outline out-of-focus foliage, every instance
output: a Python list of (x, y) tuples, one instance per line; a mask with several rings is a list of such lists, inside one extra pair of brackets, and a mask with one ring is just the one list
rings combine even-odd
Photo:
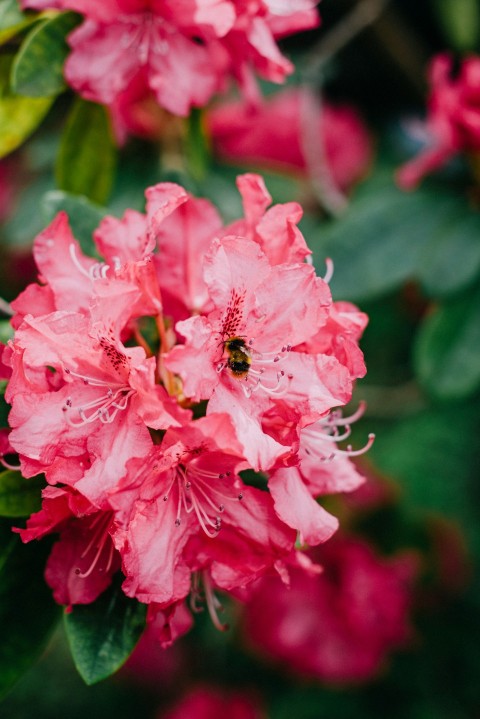
[[(58, 620), (60, 609), (55, 603), (43, 578), (43, 568), (49, 547), (35, 544), (25, 548), (19, 538), (11, 532), (12, 524), (6, 520), (1, 520), (0, 528), (1, 536), (0, 567), (0, 617), (2, 628), (2, 639), (0, 647), (0, 695), (4, 695), (40, 654)], [(28, 576), (28, 584), (24, 581)]]
[[(232, 630), (220, 635), (204, 617), (192, 633), (161, 655), (155, 680), (128, 664), (117, 676), (87, 690), (76, 675), (60, 629), (42, 661), (25, 675), (2, 704), (2, 718), (22, 719), (34, 710), (38, 719), (101, 717), (162, 716), (192, 683), (207, 682), (261, 695), (268, 719), (306, 719), (390, 717), (404, 719), (470, 719), (480, 714), (478, 668), (480, 661), (480, 583), (476, 577), (480, 555), (479, 481), (480, 369), (480, 200), (475, 178), (461, 159), (408, 194), (395, 185), (394, 170), (417, 150), (418, 141), (406, 118), (425, 113), (427, 59), (442, 49), (480, 53), (480, 10), (476, 0), (392, 1), (378, 20), (323, 61), (314, 83), (333, 100), (354, 101), (363, 112), (376, 143), (377, 158), (338, 216), (328, 215), (307, 177), (268, 173), (267, 184), (277, 203), (297, 199), (308, 209), (302, 225), (320, 274), (329, 255), (336, 265), (331, 285), (334, 298), (354, 301), (371, 316), (363, 342), (369, 374), (357, 387), (356, 398), (367, 400), (368, 410), (356, 435), (373, 430), (377, 436), (366, 466), (392, 490), (392, 500), (375, 509), (338, 504), (341, 525), (371, 540), (387, 554), (410, 548), (418, 556), (421, 580), (415, 594), (414, 637), (410, 647), (392, 658), (369, 684), (339, 688), (299, 680), (257, 656), (243, 636), (240, 605), (226, 608)], [(238, 169), (211, 158), (200, 111), (160, 142), (135, 138), (116, 149), (106, 109), (74, 97), (66, 88), (60, 71), (68, 49), (64, 38), (77, 21), (75, 14), (37, 15), (20, 11), (16, 0), (0, 1), (0, 154), (4, 159), (9, 192), (3, 209), (0, 196), (0, 295), (10, 300), (31, 280), (30, 241), (60, 209), (68, 212), (73, 231), (86, 253), (92, 254), (92, 231), (107, 212), (120, 215), (127, 206), (142, 209), (144, 187), (159, 181), (177, 181), (214, 200), (229, 221), (242, 211), (233, 181)], [(1, 532), (0, 567), (0, 692), (6, 692), (42, 651), (60, 615), (42, 578), (47, 551), (41, 543), (24, 546), (10, 528), (38, 506), (40, 483), (17, 485), (15, 472), (7, 470), (0, 474)], [(91, 606), (75, 607), (64, 623), (77, 668), (87, 683), (94, 683), (112, 673), (125, 661), (141, 633), (145, 616), (113, 587)], [(322, 0), (322, 29), (285, 43), (300, 67), (315, 60), (315, 45), (362, 0)], [(121, 603), (114, 634), (108, 633), (105, 619)]]
[(25, 483), (19, 471), (7, 470), (0, 473), (0, 516), (9, 517), (28, 517), (32, 513), (40, 510), (40, 498), (39, 491), (44, 487), (44, 482), (40, 479), (36, 477)]

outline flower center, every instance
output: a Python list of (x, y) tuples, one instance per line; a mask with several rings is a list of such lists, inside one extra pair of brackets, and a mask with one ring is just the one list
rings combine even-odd
[(288, 380), (293, 378), (292, 374), (285, 371), (281, 365), (287, 358), (291, 350), (291, 345), (285, 345), (277, 352), (259, 352), (254, 347), (254, 339), (249, 339), (247, 343), (243, 336), (233, 336), (223, 342), (223, 356), (216, 369), (218, 373), (228, 370), (229, 375), (238, 380), (244, 380), (241, 385), (246, 397), (250, 397), (255, 392), (261, 390), (272, 396), (281, 396), (288, 390)]
[(103, 388), (107, 391), (80, 405), (76, 405), (72, 397), (67, 397), (62, 409), (70, 426), (81, 426), (98, 420), (107, 424), (113, 422), (118, 412), (123, 411), (127, 408), (129, 399), (136, 391), (127, 385), (123, 384), (112, 387), (110, 382), (87, 377), (66, 368), (65, 373), (77, 379), (82, 380), (83, 384), (92, 387)]
[(222, 525), (221, 515), (225, 508), (225, 501), (240, 501), (244, 498), (242, 493), (233, 494), (226, 494), (215, 485), (215, 481), (232, 476), (230, 472), (220, 474), (199, 468), (191, 464), (185, 465), (179, 464), (170, 470), (170, 483), (162, 501), (168, 501), (172, 490), (175, 486), (178, 492), (175, 525), (180, 527), (182, 519), (182, 514), (195, 514), (201, 527), (207, 536), (214, 538), (219, 532)]

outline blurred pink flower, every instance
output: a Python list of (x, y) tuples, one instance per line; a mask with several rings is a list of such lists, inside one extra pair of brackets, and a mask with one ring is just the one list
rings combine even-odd
[(247, 694), (236, 691), (227, 691), (224, 686), (222, 690), (208, 686), (200, 686), (190, 690), (169, 712), (158, 714), (157, 719), (223, 719), (227, 718), (232, 719), (264, 719), (265, 715), (254, 699)]
[(337, 537), (308, 554), (322, 565), (324, 572), (316, 573), (296, 567), (290, 569), (290, 588), (274, 577), (265, 577), (254, 588), (245, 609), (245, 628), (250, 641), (265, 655), (280, 661), (285, 667), (295, 673), (333, 683), (370, 680), (380, 669), (391, 651), (404, 645), (412, 635), (409, 619), (411, 600), (411, 584), (416, 572), (416, 563), (413, 556), (406, 553), (388, 559), (378, 556), (373, 548), (358, 538)]
[[(244, 101), (226, 102), (215, 107), (208, 113), (208, 122), (215, 152), (221, 157), (232, 162), (272, 168), (277, 170), (306, 172), (308, 165), (302, 141), (302, 90), (290, 88), (279, 92), (265, 99), (256, 107), (251, 107)], [(372, 144), (364, 124), (354, 108), (344, 105), (335, 106), (323, 102), (321, 114), (311, 120), (317, 128), (318, 143), (323, 142), (326, 161), (333, 180), (341, 189), (347, 189), (364, 175), (372, 158)]]
[[(273, 0), (137, 0), (22, 0), (22, 7), (42, 10), (54, 8), (75, 10), (85, 16), (83, 24), (71, 33), (68, 40), (73, 51), (65, 64), (65, 76), (70, 85), (86, 99), (114, 106), (114, 112), (120, 112), (120, 127), (124, 108), (122, 94), (135, 94), (143, 83), (146, 94), (151, 91), (160, 105), (174, 114), (186, 116), (191, 108), (204, 106), (214, 93), (222, 89), (228, 76), (235, 77), (250, 100), (256, 100), (257, 94), (254, 72), (274, 82), (282, 82), (293, 69), (292, 65), (281, 53), (274, 39), (318, 25), (317, 0), (290, 0), (286, 3)], [(129, 112), (122, 118), (128, 122)]]
[(428, 174), (442, 167), (447, 161), (460, 152), (473, 153), (480, 153), (480, 57), (472, 55), (464, 59), (457, 73), (455, 72), (453, 59), (447, 52), (433, 57), (428, 72), (431, 88), (427, 106), (427, 119), (425, 125), (430, 140), (426, 148), (416, 157), (401, 167), (397, 174), (397, 181), (403, 189), (412, 189)]

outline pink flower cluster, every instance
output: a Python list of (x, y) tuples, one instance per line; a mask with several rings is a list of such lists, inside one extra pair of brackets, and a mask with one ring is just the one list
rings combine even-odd
[[(303, 212), (295, 202), (269, 207), (271, 199), (259, 175), (238, 177), (246, 216), (225, 228), (214, 206), (171, 183), (161, 183), (146, 190), (146, 213), (127, 210), (122, 219), (106, 216), (93, 235), (100, 260), (84, 255), (63, 212), (34, 240), (34, 252), (40, 283), (31, 285), (13, 302), (15, 335), (3, 353), (3, 362), (12, 369), (5, 399), (11, 404), (9, 439), (26, 478), (43, 473), (47, 480), (42, 509), (30, 518), (21, 536), (26, 542), (52, 532), (60, 533), (47, 564), (46, 577), (59, 604), (91, 603), (109, 584), (112, 574), (122, 568), (125, 594), (150, 605), (150, 619), (158, 618), (158, 635), (166, 644), (190, 625), (181, 603), (190, 593), (193, 603), (202, 594), (215, 618), (215, 588), (233, 592), (275, 568), (284, 578), (298, 541), (314, 545), (329, 539), (338, 523), (316, 500), (320, 495), (352, 490), (364, 481), (349, 458), (358, 452), (337, 447), (350, 433), (349, 423), (336, 408), (350, 401), (353, 381), (366, 372), (358, 341), (368, 318), (349, 303), (333, 302), (328, 285), (307, 261), (310, 252), (297, 225)], [(261, 471), (262, 488), (247, 485), (240, 473), (246, 469)]]
[(191, 0), (63, 0), (21, 0), (22, 7), (42, 10), (55, 8), (75, 10), (85, 16), (85, 22), (68, 37), (72, 52), (66, 63), (65, 76), (70, 85), (85, 98), (107, 105), (121, 106), (125, 95), (151, 92), (161, 106), (177, 115), (187, 115), (191, 107), (201, 107), (217, 92), (223, 88), (227, 77), (234, 76), (249, 97), (254, 98), (257, 94), (254, 72), (273, 82), (282, 82), (294, 67), (281, 53), (275, 39), (298, 31), (316, 27), (319, 21), (315, 0)]
[(321, 564), (323, 571), (319, 572), (300, 565), (290, 571), (290, 586), (283, 585), (276, 577), (265, 577), (255, 586), (245, 607), (245, 631), (251, 644), (263, 654), (278, 661), (286, 668), (297, 674), (335, 684), (364, 681), (376, 675), (392, 651), (405, 645), (413, 637), (409, 619), (412, 602), (412, 584), (418, 569), (416, 558), (413, 554), (405, 552), (392, 558), (383, 558), (366, 542), (357, 538), (337, 535), (332, 541), (306, 555)]
[(454, 73), (453, 58), (445, 52), (435, 57), (431, 63), (429, 70), (429, 76), (431, 91), (428, 103), (428, 113), (425, 128), (429, 137), (429, 143), (419, 156), (405, 164), (398, 173), (397, 178), (400, 185), (405, 189), (412, 189), (428, 174), (444, 166), (453, 157), (460, 152), (473, 153), (480, 153), (480, 57), (473, 55), (463, 60), (458, 71)]

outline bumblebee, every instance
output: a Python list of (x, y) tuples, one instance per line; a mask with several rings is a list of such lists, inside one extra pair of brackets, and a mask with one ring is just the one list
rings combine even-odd
[(224, 342), (224, 349), (228, 356), (227, 365), (234, 377), (241, 379), (247, 375), (252, 361), (247, 347), (243, 338), (239, 336), (234, 336)]

